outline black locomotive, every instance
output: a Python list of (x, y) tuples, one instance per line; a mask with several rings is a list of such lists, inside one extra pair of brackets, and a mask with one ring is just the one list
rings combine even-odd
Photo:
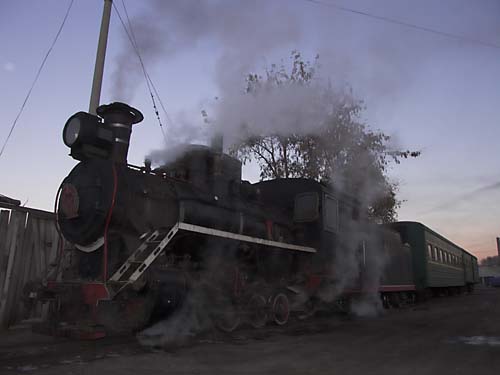
[(127, 152), (133, 125), (144, 119), (139, 111), (120, 102), (98, 107), (97, 116), (80, 111), (69, 119), (63, 131), (64, 142), (71, 148), (71, 156), (80, 161), (62, 183), (58, 193), (57, 219), (61, 234), (76, 248), (64, 254), (62, 276), (46, 285), (42, 294), (51, 301), (50, 328), (58, 332), (64, 327), (77, 327), (76, 331), (96, 338), (111, 332), (133, 331), (142, 328), (153, 319), (162, 319), (196, 296), (196, 306), (212, 318), (220, 328), (230, 331), (245, 321), (259, 328), (270, 321), (283, 325), (294, 312), (310, 313), (322, 305), (344, 309), (353, 296), (365, 293), (380, 294), (388, 304), (396, 292), (398, 297), (413, 298), (415, 290), (413, 280), (410, 247), (402, 243), (397, 233), (368, 222), (357, 200), (322, 183), (306, 179), (278, 179), (253, 184), (241, 180), (241, 163), (215, 147), (191, 145), (169, 163), (153, 169), (147, 160), (142, 168), (127, 164)]

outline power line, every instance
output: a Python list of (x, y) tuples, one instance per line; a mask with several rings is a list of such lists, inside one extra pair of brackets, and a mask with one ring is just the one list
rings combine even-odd
[[(174, 124), (170, 117), (156, 88), (149, 74), (146, 70), (141, 56), (139, 50), (137, 40), (134, 33), (131, 21), (129, 17), (127, 9), (124, 0), (121, 0), (130, 30), (131, 39), (129, 38), (140, 60), (146, 80), (147, 85), (149, 90), (151, 86), (156, 96), (169, 123)], [(120, 15), (118, 13), (119, 17), (120, 19)], [(125, 28), (126, 32), (128, 30)], [(123, 21), (122, 24), (124, 27)]]
[(14, 121), (0, 151), (0, 158), (3, 154), (5, 149), (16, 126), (21, 115), (22, 114), (36, 83), (37, 82), (42, 71), (48, 58), (54, 47), (63, 29), (72, 7), (75, 0), (71, 0), (61, 24), (57, 32), (53, 41), (45, 55), (30, 87), (26, 96)]
[(124, 0), (122, 0), (122, 3), (127, 21), (129, 26), (127, 27), (119, 11), (114, 2), (112, 3), (115, 10), (121, 23), (132, 46), (135, 52), (139, 59), (140, 64), (145, 78), (147, 87), (150, 95), (154, 111), (158, 121), (165, 143), (167, 143), (167, 138), (161, 119), (156, 103), (153, 93), (153, 90), (158, 99), (163, 110), (166, 115), (168, 120), (171, 122), (170, 118), (167, 113), (162, 101), (145, 67), (145, 65), (139, 50), (138, 45), (126, 7)]
[(500, 49), (500, 45), (484, 41), (450, 33), (418, 25), (383, 16), (381, 16), (343, 6), (335, 3), (318, 0), (303, 0), (311, 3), (331, 7), (344, 12), (347, 12), (368, 17), (382, 21), (426, 32), (435, 34), (457, 40), (490, 48)]
[[(147, 78), (158, 100), (167, 119), (170, 124), (174, 124), (169, 114), (166, 109), (155, 85), (148, 73), (144, 68), (144, 71)], [(122, 2), (127, 20), (128, 22), (130, 31), (135, 44), (135, 47), (139, 56), (140, 57), (138, 45), (128, 13), (124, 0), (122, 0)], [(144, 64), (142, 64), (143, 66), (144, 67)]]
[(459, 203), (464, 202), (468, 202), (476, 198), (481, 197), (481, 193), (483, 193), (491, 191), (500, 190), (500, 181), (496, 181), (496, 182), (486, 185), (480, 187), (466, 193), (460, 195), (452, 199), (438, 205), (430, 209), (420, 212), (420, 214), (427, 214), (432, 213), (453, 207), (455, 207)]

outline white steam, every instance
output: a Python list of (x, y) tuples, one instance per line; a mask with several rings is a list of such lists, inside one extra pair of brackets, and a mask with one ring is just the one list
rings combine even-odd
[(188, 293), (180, 308), (171, 315), (139, 333), (137, 337), (141, 345), (152, 347), (165, 347), (183, 345), (187, 343), (199, 334), (213, 327), (213, 324), (205, 309), (206, 303), (200, 290), (194, 289)]
[[(299, 38), (300, 29), (297, 17), (279, 2), (270, 2), (265, 0), (203, 1), (190, 0), (174, 1), (152, 0), (143, 13), (132, 19), (135, 37), (144, 61), (150, 66), (155, 65), (160, 59), (164, 61), (173, 58), (179, 53), (191, 49), (201, 42), (216, 42), (223, 47), (219, 54), (216, 72), (216, 80), (223, 92), (241, 83), (241, 77), (253, 69), (257, 60), (263, 58), (276, 48), (285, 46)], [(119, 62), (113, 75), (113, 94), (123, 100), (130, 100), (139, 82), (144, 79), (143, 74), (137, 59), (131, 59), (134, 53), (128, 40), (123, 40), (126, 45), (118, 59)], [(214, 47), (214, 53), (218, 52)]]
[(271, 83), (265, 83), (263, 88), (253, 93), (247, 93), (242, 90), (236, 91), (225, 97), (221, 98), (216, 104), (214, 110), (214, 123), (216, 130), (224, 135), (225, 145), (230, 145), (249, 135), (264, 135), (279, 134), (283, 136), (295, 134), (310, 134), (319, 133), (328, 121), (335, 117), (335, 113), (345, 97), (342, 93), (335, 93), (319, 84), (304, 85), (300, 84), (285, 84), (278, 86)]

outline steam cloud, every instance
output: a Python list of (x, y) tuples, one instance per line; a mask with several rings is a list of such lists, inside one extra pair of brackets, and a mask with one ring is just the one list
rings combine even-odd
[[(216, 79), (222, 90), (232, 89), (235, 84), (241, 86), (241, 78), (253, 68), (257, 59), (266, 57), (267, 53), (296, 40), (301, 33), (297, 17), (279, 3), (262, 0), (238, 1), (171, 1), (153, 0), (151, 6), (145, 9), (144, 13), (132, 19), (136, 40), (144, 60), (150, 65), (156, 64), (160, 59), (167, 60), (186, 50), (193, 48), (201, 41), (217, 41), (223, 46), (216, 69)], [(126, 47), (118, 58), (119, 62), (113, 75), (113, 94), (127, 101), (133, 94), (138, 84), (143, 78), (141, 69), (136, 60), (129, 58), (133, 53), (126, 39)]]

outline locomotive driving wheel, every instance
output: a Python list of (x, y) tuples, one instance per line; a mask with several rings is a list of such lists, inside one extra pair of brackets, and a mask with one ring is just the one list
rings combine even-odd
[(215, 318), (215, 322), (217, 327), (221, 330), (228, 333), (232, 332), (237, 329), (241, 322), (241, 317), (237, 308), (233, 305), (231, 305), (222, 310), (218, 312)]
[(247, 312), (249, 321), (251, 325), (255, 328), (261, 328), (265, 326), (267, 322), (268, 318), (267, 304), (266, 300), (262, 295), (258, 294), (253, 294), (248, 303)]
[(290, 305), (288, 297), (283, 293), (279, 293), (275, 295), (272, 301), (272, 317), (276, 324), (280, 325), (284, 325), (288, 322), (290, 314)]

